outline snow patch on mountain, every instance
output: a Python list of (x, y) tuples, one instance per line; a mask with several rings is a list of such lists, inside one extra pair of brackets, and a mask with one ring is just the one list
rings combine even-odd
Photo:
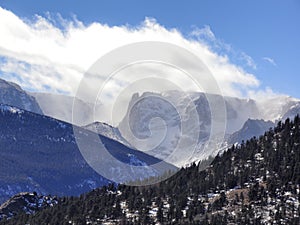
[(3, 112), (7, 111), (11, 113), (17, 113), (19, 114), (24, 112), (25, 111), (18, 108), (12, 106), (0, 104), (0, 110)]

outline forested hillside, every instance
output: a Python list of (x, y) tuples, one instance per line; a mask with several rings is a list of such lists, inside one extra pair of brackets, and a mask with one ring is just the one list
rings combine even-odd
[(258, 138), (253, 138), (237, 146), (233, 146), (221, 155), (217, 156), (211, 164), (204, 170), (200, 169), (205, 162), (182, 169), (174, 176), (163, 182), (152, 186), (138, 187), (120, 185), (116, 187), (112, 184), (77, 197), (67, 197), (59, 199), (58, 204), (40, 211), (32, 215), (20, 215), (8, 221), (4, 221), (0, 224), (52, 224), (154, 224), (213, 224), (217, 225), (224, 224), (283, 224), (296, 225), (300, 224), (299, 216), (300, 212), (299, 204), (300, 198), (299, 188), (300, 180), (300, 119), (297, 115), (293, 121), (287, 120), (283, 123), (279, 122), (277, 126)]

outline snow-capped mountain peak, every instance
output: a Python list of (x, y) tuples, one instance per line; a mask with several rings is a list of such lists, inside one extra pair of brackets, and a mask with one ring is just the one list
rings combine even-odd
[[(119, 126), (122, 136), (133, 146), (138, 149), (152, 149), (146, 153), (165, 160), (168, 155), (172, 154), (178, 145), (178, 140), (184, 136), (181, 130), (182, 123), (188, 121), (189, 129), (188, 136), (193, 139), (193, 134), (196, 132), (195, 127), (199, 127), (198, 139), (198, 143), (189, 159), (181, 160), (185, 157), (168, 158), (167, 161), (180, 167), (216, 154), (234, 141), (239, 142), (243, 139), (245, 140), (251, 137), (260, 135), (274, 125), (276, 121), (295, 116), (300, 110), (300, 100), (286, 96), (278, 96), (270, 99), (266, 99), (258, 101), (251, 99), (242, 99), (231, 97), (225, 97), (200, 93), (185, 93), (178, 91), (167, 91), (163, 93), (150, 93), (146, 92), (141, 95), (137, 93), (133, 95), (128, 108), (127, 114)], [(226, 110), (226, 127), (224, 127), (225, 138), (223, 141), (211, 139), (211, 132), (213, 119), (211, 108), (212, 104), (218, 104), (218, 99), (224, 99)], [(189, 148), (191, 142), (185, 141), (186, 145), (180, 145), (181, 153), (178, 155), (182, 156), (189, 153), (182, 151)], [(186, 120), (195, 108), (197, 113), (198, 121)], [(209, 149), (204, 150), (208, 143), (212, 144)], [(192, 104), (188, 103), (192, 100)], [(158, 118), (158, 120), (152, 120)]]

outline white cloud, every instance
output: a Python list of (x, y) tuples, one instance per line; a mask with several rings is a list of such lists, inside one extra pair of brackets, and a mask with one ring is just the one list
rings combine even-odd
[(208, 46), (209, 47), (211, 51), (215, 52), (218, 51), (226, 53), (224, 54), (234, 51), (231, 45), (216, 37), (212, 30), (211, 30), (210, 26), (206, 25), (203, 28), (195, 27), (193, 29), (189, 34), (190, 37), (197, 40), (201, 43)]
[(216, 38), (216, 37), (210, 27), (210, 26), (206, 25), (202, 28), (195, 27), (191, 33), (190, 34), (191, 37), (195, 38), (200, 42), (205, 45), (209, 46), (209, 47), (212, 52), (216, 52), (220, 55), (226, 55), (232, 61), (236, 61), (250, 68), (255, 70), (257, 68), (255, 62), (252, 57), (251, 57), (244, 52), (239, 50), (234, 49), (231, 45), (225, 42), (221, 39)]
[[(96, 22), (86, 26), (75, 18), (71, 20), (62, 19), (59, 15), (54, 23), (53, 18), (37, 16), (34, 21), (30, 21), (22, 19), (11, 12), (0, 7), (0, 31), (1, 35), (0, 48), (0, 70), (5, 78), (11, 80), (15, 81), (27, 89), (41, 91), (64, 92), (68, 93), (72, 96), (76, 91), (77, 87), (85, 71), (98, 59), (106, 53), (118, 47), (135, 42), (144, 41), (159, 41), (172, 43), (185, 48), (197, 55), (206, 65), (215, 77), (224, 95), (244, 97), (244, 93), (257, 90), (260, 84), (259, 80), (252, 74), (245, 71), (242, 67), (231, 62), (227, 54), (221, 55), (214, 51), (209, 44), (200, 39), (204, 36), (208, 39), (221, 43), (224, 48), (230, 49), (230, 45), (218, 40), (208, 25), (201, 29), (195, 29), (192, 33), (195, 37), (185, 37), (176, 29), (168, 29), (158, 23), (155, 19), (147, 18), (140, 25), (135, 27), (123, 26), (110, 26)], [(251, 67), (255, 67), (255, 64), (251, 57), (244, 54), (243, 56), (247, 63)], [(54, 26), (57, 22), (60, 26)]]
[(278, 66), (277, 65), (274, 59), (273, 59), (269, 57), (264, 57), (262, 58), (265, 62), (266, 61), (274, 66)]
[(269, 87), (264, 88), (266, 89), (258, 90), (259, 91), (249, 90), (248, 92), (248, 96), (253, 99), (256, 99), (258, 101), (262, 101), (274, 98), (280, 96), (281, 94), (275, 92)]
[(253, 69), (254, 69), (258, 68), (256, 66), (256, 64), (252, 58), (253, 57), (251, 57), (245, 53), (243, 52), (241, 52), (241, 58), (243, 61), (244, 59), (247, 65), (248, 66)]
[(204, 28), (197, 28), (199, 27), (194, 28), (192, 32), (189, 34), (196, 37), (200, 39), (209, 39), (211, 41), (215, 41), (217, 40), (215, 36), (210, 27), (211, 26), (205, 25)]

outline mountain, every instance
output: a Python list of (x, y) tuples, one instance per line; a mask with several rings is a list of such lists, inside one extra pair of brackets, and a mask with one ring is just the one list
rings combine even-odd
[(44, 114), (43, 113), (39, 105), (34, 97), (28, 94), (18, 85), (12, 82), (9, 82), (2, 79), (0, 79), (0, 103), (5, 104), (12, 105), (22, 109), (40, 114)]
[[(274, 122), (286, 119), (286, 114), (291, 113), (291, 118), (297, 114), (292, 112), (296, 110), (295, 107), (299, 108), (300, 100), (287, 96), (280, 96), (259, 100), (246, 99), (230, 97), (225, 96), (224, 99), (226, 106), (227, 122), (226, 133), (231, 134), (239, 130), (248, 119), (261, 119)], [(72, 109), (74, 97), (60, 94), (44, 93), (33, 93), (29, 92), (28, 94), (34, 97), (37, 101), (45, 115), (71, 123), (72, 121)], [(151, 95), (156, 95), (176, 102), (181, 109), (187, 106), (183, 103), (187, 103), (191, 98), (198, 107), (197, 111), (203, 111), (198, 115), (204, 116), (204, 112), (210, 112), (207, 100), (208, 94), (200, 93), (186, 93), (178, 91), (167, 91), (160, 94), (150, 93), (143, 93), (142, 95), (134, 94), (129, 104), (131, 106), (133, 102)], [(97, 115), (103, 113), (103, 108), (98, 105), (95, 108), (93, 103), (86, 102), (83, 100), (76, 98), (75, 99), (77, 105), (78, 103), (84, 112), (76, 125), (82, 126), (93, 123), (95, 117), (98, 121)], [(209, 115), (201, 119), (204, 120), (209, 120)], [(16, 86), (20, 89), (16, 84), (10, 83), (11, 85)], [(10, 104), (18, 107), (23, 108), (14, 104)], [(148, 111), (152, 110), (148, 106)], [(94, 110), (95, 110), (95, 114), (93, 115)], [(218, 96), (213, 97), (217, 98)]]
[(290, 107), (291, 108), (287, 111), (285, 113), (282, 118), (283, 121), (287, 119), (288, 118), (292, 118), (296, 115), (299, 114), (300, 116), (300, 102), (297, 102), (297, 103)]
[(41, 210), (34, 214), (17, 216), (8, 221), (3, 221), (2, 224), (66, 224), (71, 223), (75, 225), (84, 224), (139, 224), (143, 225), (152, 224), (199, 224), (216, 225), (235, 224), (239, 225), (248, 224), (281, 224), (298, 225), (300, 220), (300, 119), (297, 115), (293, 121), (288, 119), (284, 122), (280, 122), (275, 128), (271, 129), (262, 136), (245, 141), (243, 145), (233, 146), (217, 156), (208, 167), (204, 167), (205, 161), (198, 164), (194, 163), (189, 167), (183, 168), (171, 178), (156, 185), (140, 187), (121, 185), (116, 186), (112, 184), (74, 198), (67, 197), (58, 199), (58, 204)]
[[(276, 122), (283, 119), (283, 122), (286, 118), (284, 115), (292, 110), (295, 106), (299, 105), (300, 101), (300, 100), (289, 96), (278, 96), (276, 97), (268, 98), (257, 101), (256, 102), (257, 107), (259, 108), (259, 112), (260, 118), (256, 118), (258, 119), (262, 119), (266, 121), (271, 120), (269, 121)], [(290, 114), (291, 118), (295, 118), (293, 117), (298, 114)]]
[(248, 119), (240, 130), (232, 134), (228, 139), (228, 143), (231, 144), (240, 143), (244, 140), (245, 141), (255, 136), (257, 137), (263, 134), (275, 125), (274, 123), (270, 121), (258, 120)]
[[(77, 124), (105, 136), (120, 142), (132, 148), (138, 149), (178, 167), (185, 166), (197, 161), (213, 156), (226, 149), (231, 144), (253, 136), (258, 136), (269, 129), (271, 125), (268, 121), (275, 123), (280, 120), (284, 120), (289, 117), (291, 118), (300, 112), (300, 100), (286, 96), (281, 96), (260, 100), (244, 99), (200, 93), (185, 93), (178, 91), (167, 91), (160, 94), (147, 92), (140, 95), (135, 93), (129, 103), (128, 109), (134, 109), (127, 112), (117, 127), (114, 127), (105, 123), (93, 122), (98, 118), (103, 117), (105, 111), (101, 105), (94, 107), (92, 103), (87, 103), (82, 100), (68, 96), (44, 93), (32, 93), (36, 98), (40, 105), (46, 115), (68, 122), (72, 122), (72, 110), (74, 99), (82, 112), (76, 116)], [(222, 99), (224, 99), (225, 109), (223, 119), (221, 118), (212, 120), (212, 112), (211, 105), (221, 105)], [(260, 120), (260, 128), (245, 129), (250, 125), (249, 118), (254, 124), (254, 120)], [(221, 113), (217, 112), (222, 110), (221, 108), (215, 110), (220, 118)], [(213, 125), (212, 121), (217, 121)]]
[[(179, 167), (188, 165), (195, 161), (199, 161), (226, 149), (229, 145), (242, 140), (261, 135), (280, 120), (295, 116), (300, 110), (300, 100), (285, 96), (280, 96), (264, 100), (255, 101), (250, 99), (242, 99), (230, 97), (223, 97), (216, 95), (200, 93), (185, 93), (177, 91), (167, 91), (160, 94), (147, 92), (140, 95), (134, 94), (129, 104), (127, 112), (124, 118), (120, 123), (118, 127), (121, 134), (130, 145), (138, 149), (146, 149), (147, 153), (173, 164)], [(214, 120), (212, 106), (215, 107), (216, 114)], [(224, 103), (224, 109), (219, 107)], [(223, 135), (225, 140), (220, 139)], [(181, 157), (188, 154), (188, 157)]]
[[(159, 168), (149, 167), (161, 161), (140, 151), (131, 149), (115, 141), (103, 136), (90, 131), (50, 117), (37, 114), (20, 109), (11, 106), (0, 104), (0, 203), (16, 193), (23, 192), (31, 192), (35, 191), (42, 194), (63, 195), (78, 195), (87, 191), (111, 182), (93, 170), (83, 157), (83, 152), (79, 150), (78, 146), (76, 141), (87, 138), (84, 148), (84, 152), (94, 151), (98, 151), (91, 157), (96, 160), (92, 162), (102, 166), (103, 171), (97, 171), (103, 174), (108, 174), (116, 181), (125, 182), (133, 180), (138, 178), (143, 179), (153, 176), (158, 176), (165, 172), (164, 169), (169, 170), (177, 169), (175, 167), (162, 162), (162, 172)], [(105, 153), (111, 158), (100, 158)], [(129, 166), (129, 171), (122, 169)], [(75, 130), (78, 134), (75, 138)], [(120, 163), (116, 166), (115, 161)]]
[(123, 138), (118, 128), (116, 128), (106, 123), (96, 122), (95, 122), (82, 127), (85, 129), (87, 129), (99, 134), (100, 134), (111, 139), (119, 142), (127, 146), (132, 148), (128, 142)]
[[(64, 121), (69, 123), (73, 123), (72, 118), (72, 114), (73, 102), (76, 101), (76, 103), (81, 110), (80, 114), (83, 117), (78, 118), (78, 115), (76, 118), (77, 123), (75, 125), (81, 126), (84, 128), (92, 131), (117, 141), (132, 148), (132, 147), (122, 136), (117, 128), (105, 123), (98, 122), (94, 122), (94, 117), (93, 112), (94, 108), (93, 104), (85, 102), (82, 100), (69, 96), (57, 94), (43, 93), (30, 93), (30, 95), (34, 96), (41, 107), (45, 115), (52, 117), (56, 119)], [(101, 108), (97, 108), (95, 113), (101, 114)]]

